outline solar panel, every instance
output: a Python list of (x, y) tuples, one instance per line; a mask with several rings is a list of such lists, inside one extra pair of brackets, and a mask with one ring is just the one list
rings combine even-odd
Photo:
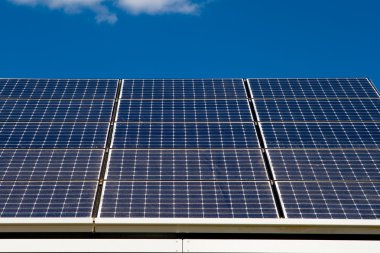
[(267, 148), (348, 148), (380, 148), (380, 123), (262, 123), (261, 125), (265, 139)]
[(110, 121), (113, 104), (113, 100), (0, 100), (0, 121), (3, 122), (106, 122)]
[(329, 180), (333, 181), (344, 180), (350, 181), (365, 180), (367, 181), (380, 180), (380, 150), (343, 149), (341, 150), (306, 150), (283, 149), (279, 150), (268, 150), (269, 155), (276, 180), (284, 180), (297, 181), (301, 180), (310, 181), (324, 181)]
[(233, 180), (268, 180), (260, 150), (224, 150), (198, 150), (146, 150), (112, 150), (110, 158), (107, 179), (112, 181), (127, 180), (170, 180), (174, 181), (183, 180), (222, 180), (226, 181)]
[(114, 99), (115, 97), (118, 80), (112, 79), (0, 79), (0, 99)]
[(380, 99), (342, 99), (340, 100), (255, 100), (255, 104), (257, 109), (258, 115), (260, 121), (380, 121)]
[(76, 181), (68, 182), (33, 182), (0, 182), (0, 218), (25, 217), (90, 217), (95, 196), (97, 182), (80, 182)]
[(121, 98), (128, 99), (214, 99), (237, 98), (247, 98), (242, 79), (125, 79), (123, 86), (123, 90)]
[(20, 149), (12, 150), (4, 150), (0, 150), (0, 181), (45, 181), (68, 180), (97, 180), (99, 175), (103, 154), (103, 150), (43, 150), (35, 150), (31, 149), (27, 150)]
[(213, 123), (201, 123), (197, 124), (189, 123), (164, 123), (158, 124), (154, 123), (134, 124), (123, 124), (117, 123), (112, 148), (130, 148), (134, 149), (147, 148), (162, 148), (166, 149), (175, 148), (257, 148), (259, 147), (254, 126), (250, 123), (225, 124)]
[(76, 124), (68, 123), (63, 124), (59, 123), (16, 123), (12, 124), (8, 123), (0, 123), (0, 140), (1, 138), (0, 148), (75, 148), (104, 148), (107, 134), (108, 127), (108, 123), (96, 123), (84, 124), (80, 123)]
[(284, 206), (287, 218), (307, 218), (330, 219), (380, 219), (380, 182), (279, 182), (278, 184), (282, 201)]
[(117, 120), (120, 122), (249, 122), (253, 121), (247, 100), (122, 100), (120, 106)]
[(268, 182), (199, 182), (201, 181), (175, 182), (162, 181), (156, 182), (116, 182), (108, 181), (105, 185), (104, 196), (101, 207), (100, 217), (117, 217), (142, 218), (147, 217), (152, 218), (156, 217), (165, 218), (278, 218), (274, 202)]
[(257, 99), (284, 98), (380, 98), (377, 92), (368, 80), (369, 79), (362, 78), (342, 79), (344, 78), (333, 79), (328, 79), (249, 79), (249, 81), (253, 97)]

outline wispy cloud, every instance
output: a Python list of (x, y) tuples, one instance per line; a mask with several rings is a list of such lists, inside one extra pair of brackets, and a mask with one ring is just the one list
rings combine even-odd
[(200, 5), (192, 0), (9, 0), (9, 1), (19, 5), (36, 6), (45, 6), (51, 9), (61, 9), (68, 13), (79, 13), (85, 10), (89, 10), (95, 13), (97, 22), (102, 22), (115, 23), (118, 19), (113, 10), (115, 8), (119, 8), (127, 12), (135, 15), (142, 14), (156, 15), (157, 14), (171, 13), (190, 14), (197, 12), (200, 7)]

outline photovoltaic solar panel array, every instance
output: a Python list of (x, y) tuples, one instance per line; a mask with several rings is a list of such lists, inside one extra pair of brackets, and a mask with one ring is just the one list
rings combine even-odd
[(148, 79), (103, 80), (0, 79), (0, 217), (89, 217), (112, 218), (279, 218), (380, 219), (380, 96), (368, 79)]

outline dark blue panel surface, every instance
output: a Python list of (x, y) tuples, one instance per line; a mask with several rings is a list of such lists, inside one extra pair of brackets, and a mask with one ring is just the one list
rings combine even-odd
[(33, 150), (0, 150), (0, 180), (7, 181), (39, 181), (76, 180), (97, 180), (99, 175), (103, 156), (103, 150)]
[(380, 99), (342, 99), (338, 100), (256, 100), (255, 103), (260, 121), (380, 121)]
[(253, 98), (262, 98), (266, 99), (271, 98), (369, 98), (379, 98), (378, 94), (368, 80), (363, 78), (358, 79), (249, 79), (251, 90), (253, 94)]
[(279, 182), (278, 184), (282, 201), (285, 208), (286, 218), (292, 218), (345, 219), (380, 219), (380, 183), (378, 182), (300, 182)]
[(261, 125), (267, 148), (350, 148), (380, 148), (380, 123), (262, 123)]
[(164, 149), (173, 148), (257, 148), (259, 147), (254, 126), (250, 123), (243, 124), (239, 123), (233, 124), (202, 123), (198, 124), (185, 124), (181, 123), (173, 124), (169, 123), (165, 124), (125, 124), (117, 123), (116, 130), (114, 135), (113, 148), (166, 148)]
[(122, 98), (129, 99), (195, 99), (240, 98), (247, 98), (242, 78), (240, 79), (126, 79), (124, 82), (122, 94)]
[(25, 217), (91, 217), (91, 212), (95, 197), (97, 182), (0, 182), (0, 218)]
[(121, 180), (268, 180), (260, 150), (113, 150), (110, 157), (107, 179), (116, 181)]
[(116, 92), (118, 80), (111, 79), (0, 79), (0, 99), (79, 99), (114, 99)]
[(113, 107), (113, 100), (0, 100), (0, 122), (106, 122), (110, 121)]
[(248, 102), (247, 100), (150, 100), (122, 100), (119, 109), (117, 121), (122, 122), (204, 122), (251, 122), (252, 118)]
[(100, 217), (159, 218), (265, 218), (276, 218), (277, 215), (269, 183), (265, 182), (154, 182), (108, 182), (106, 184), (101, 209)]
[(58, 123), (17, 123), (13, 124), (9, 123), (0, 123), (0, 148), (104, 148), (109, 124), (105, 123), (74, 124), (68, 123), (64, 124)]
[(301, 180), (309, 181), (338, 180), (347, 180), (351, 181), (362, 180), (370, 181), (376, 180), (380, 180), (380, 150), (362, 150), (358, 149), (338, 150), (268, 150), (272, 168), (277, 180), (292, 180), (296, 181)]

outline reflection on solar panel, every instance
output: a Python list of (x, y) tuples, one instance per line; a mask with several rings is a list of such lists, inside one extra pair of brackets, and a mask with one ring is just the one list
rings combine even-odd
[(258, 142), (253, 124), (249, 123), (226, 124), (208, 123), (201, 123), (197, 124), (187, 123), (177, 123), (173, 124), (169, 123), (157, 124), (153, 123), (137, 124), (122, 124), (118, 123), (116, 127), (113, 144), (112, 148), (165, 148), (169, 149), (174, 148), (258, 148)]
[(68, 123), (64, 124), (58, 123), (19, 123), (13, 124), (5, 123), (0, 123), (0, 138), (2, 141), (0, 144), (0, 148), (104, 148), (108, 125), (107, 123), (74, 124)]
[(282, 98), (379, 98), (378, 94), (376, 91), (367, 79), (362, 78), (360, 79), (249, 79), (250, 86), (253, 94), (253, 98), (259, 99)]
[(244, 149), (240, 150), (206, 150), (112, 150), (108, 173), (107, 180), (175, 180), (264, 180), (268, 180), (262, 158), (260, 150), (248, 150)]
[(264, 123), (261, 125), (266, 139), (266, 144), (268, 148), (380, 148), (380, 123)]
[(344, 100), (256, 100), (255, 102), (258, 113), (260, 117), (259, 121), (338, 121), (380, 121), (380, 99), (368, 99), (358, 100), (360, 99), (350, 100), (346, 99)]
[(76, 79), (0, 79), (0, 99), (114, 99), (116, 93), (117, 83), (118, 80)]
[(363, 150), (359, 149), (339, 150), (306, 150), (284, 149), (282, 150), (268, 150), (269, 155), (274, 173), (277, 180), (292, 180), (296, 181), (303, 180), (308, 181), (315, 180), (319, 181), (328, 180), (334, 181), (343, 180), (370, 180), (380, 180), (380, 150)]
[(71, 182), (0, 182), (0, 217), (4, 218), (17, 217), (89, 217), (91, 213), (97, 182), (77, 182), (73, 181)]
[(282, 201), (286, 211), (286, 218), (293, 218), (344, 219), (380, 219), (380, 182), (317, 182), (279, 182), (278, 184), (280, 189)]
[(144, 79), (136, 80), (126, 79), (123, 86), (122, 98), (127, 99), (215, 99), (238, 98), (247, 98), (242, 79)]
[(118, 118), (118, 122), (252, 122), (252, 117), (247, 100), (122, 100), (119, 111)]
[(113, 105), (113, 100), (36, 100), (0, 100), (0, 122), (109, 122)]
[(130, 182), (128, 183), (107, 181), (105, 188), (101, 217), (128, 217), (135, 218), (139, 217), (184, 218), (276, 218), (277, 214), (268, 182), (194, 182), (190, 181), (184, 182)]
[(16, 150), (0, 150), (0, 181), (36, 181), (79, 180), (97, 180), (99, 175), (99, 170), (102, 160), (103, 154), (103, 150), (57, 150), (31, 149), (27, 150), (20, 149)]

